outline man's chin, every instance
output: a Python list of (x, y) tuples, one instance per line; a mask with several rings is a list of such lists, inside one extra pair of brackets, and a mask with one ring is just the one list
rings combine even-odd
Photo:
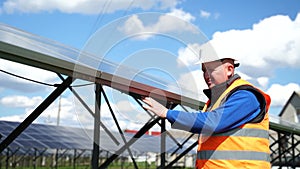
[(216, 85), (210, 84), (208, 84), (208, 88), (210, 89), (214, 87)]

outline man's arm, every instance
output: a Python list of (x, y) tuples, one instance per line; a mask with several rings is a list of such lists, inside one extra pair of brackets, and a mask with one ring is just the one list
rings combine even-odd
[(251, 92), (246, 90), (238, 90), (230, 96), (226, 102), (221, 106), (214, 110), (210, 112), (200, 112), (202, 111), (192, 113), (174, 110), (168, 110), (166, 117), (171, 124), (173, 128), (181, 129), (195, 133), (199, 133), (208, 132), (208, 133), (215, 132), (220, 132), (232, 129), (240, 126), (250, 121), (256, 117), (260, 112), (260, 104), (257, 99), (255, 95)]

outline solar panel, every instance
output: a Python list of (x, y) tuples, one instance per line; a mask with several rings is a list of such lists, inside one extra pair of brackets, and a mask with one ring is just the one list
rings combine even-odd
[[(89, 81), (96, 81), (102, 84), (107, 85), (124, 92), (131, 92), (143, 95), (148, 95), (149, 92), (158, 89), (162, 89), (164, 92), (168, 100), (174, 103), (181, 103), (196, 108), (204, 104), (196, 100), (180, 94), (184, 93), (195, 93), (195, 91), (179, 86), (168, 80), (161, 77), (157, 77), (140, 71), (139, 73), (133, 68), (117, 64), (95, 56), (89, 53), (84, 52), (74, 48), (68, 47), (64, 45), (39, 36), (34, 35), (0, 23), (0, 58), (28, 65), (81, 79)], [(79, 55), (84, 56), (85, 60), (92, 62), (97, 62), (101, 61), (101, 66), (97, 67), (93, 67), (92, 64), (79, 62), (77, 59)], [(162, 99), (159, 94), (153, 94), (152, 97), (156, 97), (158, 99)], [(122, 72), (122, 74), (116, 74), (116, 72)], [(128, 79), (128, 77), (134, 77), (134, 79)], [(167, 91), (171, 89), (173, 92)]]
[[(69, 127), (48, 125), (40, 124), (32, 124), (18, 137), (9, 145), (9, 149), (13, 151), (17, 150), (20, 153), (30, 153), (26, 150), (34, 148), (42, 150), (46, 148), (47, 149), (80, 149), (91, 150), (93, 142), (92, 140), (93, 130), (89, 130), (80, 128)], [(129, 148), (137, 154), (142, 154), (146, 152), (151, 152), (160, 153), (160, 136), (153, 136), (145, 135), (137, 141)], [(121, 145), (116, 145), (104, 131), (100, 131), (100, 146), (102, 150), (105, 150), (113, 153), (114, 152), (124, 145), (118, 132), (112, 132), (115, 137), (120, 141)], [(0, 121), (0, 132), (3, 137), (1, 138), (3, 139), (19, 124), (18, 122)], [(285, 126), (281, 120), (281, 126), (272, 115), (270, 121), (283, 130), (287, 130), (292, 127), (296, 133), (296, 128), (299, 128), (298, 125), (291, 126), (291, 123)], [(174, 141), (167, 137), (166, 143), (167, 151), (172, 154), (177, 147)], [(125, 133), (125, 137), (127, 141), (134, 136), (133, 134)], [(178, 153), (185, 149), (186, 146), (191, 145), (194, 141), (188, 141), (190, 142), (177, 152)], [(128, 155), (126, 150), (122, 155)], [(179, 143), (183, 140), (178, 139)], [(84, 136), (83, 133), (87, 133)]]
[[(89, 129), (85, 129), (72, 127), (58, 126), (39, 124), (32, 124), (18, 137), (9, 145), (9, 149), (13, 150), (17, 150), (24, 153), (29, 149), (35, 148), (40, 150), (47, 149), (72, 149), (91, 150), (92, 148), (93, 140), (86, 135), (93, 135), (93, 130)], [(147, 152), (151, 152), (160, 153), (160, 136), (155, 136), (145, 135), (129, 148), (137, 154), (142, 154)], [(100, 144), (101, 150), (105, 150), (113, 153), (125, 144), (122, 140), (120, 134), (112, 131), (113, 135), (121, 142), (117, 146), (105, 132), (105, 131), (100, 130)], [(3, 139), (10, 133), (5, 130), (9, 127), (11, 130), (19, 124), (18, 122), (0, 121), (0, 133), (3, 134)], [(167, 149), (170, 153), (175, 149), (176, 145), (172, 139), (168, 138), (166, 143)], [(130, 133), (124, 133), (125, 137), (127, 141), (134, 136)], [(58, 133), (64, 133), (63, 135), (59, 135), (56, 131), (61, 131)], [(83, 136), (82, 133), (89, 133)], [(125, 151), (123, 155), (129, 152)], [(47, 133), (43, 132), (47, 129)]]
[[(10, 145), (10, 147), (15, 147), (13, 146), (24, 148), (58, 148), (69, 149), (82, 148), (78, 145), (79, 144), (74, 142), (74, 145), (72, 141), (72, 140), (68, 138), (68, 136), (62, 137), (64, 136), (59, 135), (55, 129), (58, 129), (58, 127), (54, 126), (41, 125), (37, 124), (33, 124), (30, 126), (18, 137), (14, 141), (15, 144)], [(0, 131), (3, 135), (3, 139), (20, 123), (14, 122), (1, 121), (0, 124)], [(65, 133), (65, 136), (69, 134), (66, 129), (66, 131), (61, 131), (61, 133)], [(86, 137), (81, 137), (82, 140)], [(73, 134), (75, 133), (70, 133)]]

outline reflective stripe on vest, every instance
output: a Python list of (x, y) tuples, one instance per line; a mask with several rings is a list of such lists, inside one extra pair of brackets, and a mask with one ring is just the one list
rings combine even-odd
[(258, 129), (252, 128), (238, 128), (231, 130), (225, 133), (218, 133), (213, 135), (216, 136), (236, 136), (251, 137), (255, 137), (269, 139), (269, 132), (265, 130)]
[(265, 161), (269, 162), (270, 160), (270, 154), (268, 153), (263, 152), (247, 151), (220, 151), (206, 150), (198, 153), (197, 154), (197, 159), (206, 160), (208, 159), (213, 160), (254, 160)]

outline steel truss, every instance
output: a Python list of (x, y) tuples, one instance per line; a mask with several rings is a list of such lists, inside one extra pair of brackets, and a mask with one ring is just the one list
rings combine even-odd
[[(196, 141), (183, 151), (182, 149), (185, 144), (195, 134), (192, 134), (181, 143), (165, 129), (165, 120), (155, 116), (145, 110), (151, 118), (149, 120), (129, 141), (125, 139), (123, 131), (120, 126), (116, 116), (112, 109), (111, 104), (103, 88), (103, 84), (95, 84), (95, 111), (91, 110), (75, 90), (70, 86), (75, 79), (71, 77), (64, 78), (62, 75), (58, 74), (59, 78), (63, 81), (33, 112), (9, 135), (0, 143), (0, 152), (6, 150), (7, 157), (6, 161), (19, 150), (15, 150), (13, 153), (7, 146), (22, 133), (43, 111), (67, 89), (69, 89), (95, 120), (94, 123), (94, 144), (91, 164), (93, 169), (97, 168), (101, 169), (106, 168), (125, 151), (127, 150), (134, 165), (134, 168), (139, 168), (129, 147), (136, 142), (140, 138), (156, 124), (161, 125), (161, 132), (166, 134), (161, 134), (161, 164), (158, 168), (171, 168), (175, 164), (190, 151), (197, 146), (197, 141)], [(300, 142), (300, 132), (294, 128), (287, 126), (283, 127), (274, 123), (270, 123), (270, 147), (271, 155), (270, 157), (272, 166), (285, 167), (291, 167), (293, 168), (300, 167), (300, 150), (299, 146)], [(122, 138), (124, 145), (120, 148), (105, 161), (101, 164), (99, 164), (100, 141), (100, 127), (108, 134), (113, 142), (117, 145), (121, 144), (104, 124), (100, 121), (100, 107), (101, 99), (104, 99), (108, 106), (114, 121), (118, 128), (119, 133)], [(165, 153), (166, 151), (164, 146), (167, 135), (172, 139), (177, 147), (172, 154), (173, 155), (177, 153), (178, 155), (174, 160), (167, 162)], [(129, 92), (128, 94), (142, 107), (141, 99), (141, 95)], [(168, 102), (167, 106), (172, 109), (178, 105), (172, 102)], [(181, 149), (182, 151), (178, 154), (177, 151)], [(43, 154), (43, 152), (36, 152), (39, 154)], [(183, 109), (185, 107), (181, 105)]]
[[(128, 141), (125, 139), (123, 131), (120, 126), (116, 116), (112, 109), (111, 104), (103, 88), (103, 84), (96, 84), (95, 93), (95, 113), (91, 110), (75, 90), (71, 87), (72, 81), (76, 80), (71, 77), (64, 79), (62, 75), (58, 74), (59, 78), (63, 81), (60, 85), (57, 85), (57, 87), (33, 112), (0, 143), (0, 151), (2, 152), (6, 149), (8, 153), (10, 152), (8, 146), (46, 109), (53, 102), (68, 88), (80, 102), (95, 119), (94, 124), (94, 143), (92, 159), (91, 164), (93, 168), (107, 168), (109, 164), (119, 157), (124, 151), (128, 151), (130, 157), (133, 162), (135, 168), (138, 168), (133, 155), (129, 147), (136, 142), (140, 138), (156, 124), (161, 125), (161, 132), (166, 134), (162, 134), (161, 139), (161, 164), (160, 168), (169, 168), (193, 148), (197, 145), (194, 144), (184, 151), (178, 157), (166, 164), (166, 154), (165, 156), (166, 148), (165, 146), (166, 142), (166, 136), (170, 137), (178, 147), (172, 154), (176, 154), (178, 150), (182, 148), (185, 143), (194, 135), (192, 134), (182, 143), (176, 140), (174, 136), (165, 129), (165, 119), (162, 119), (153, 115), (149, 112), (147, 112), (151, 117), (147, 123), (130, 139)], [(100, 103), (102, 97), (103, 97), (108, 106), (115, 123), (117, 125), (119, 133), (122, 138), (124, 145), (119, 149), (112, 155), (103, 163), (99, 165), (98, 163), (99, 159), (100, 146), (100, 127), (108, 134), (113, 142), (117, 145), (121, 144), (113, 135), (105, 125), (101, 122), (100, 117)], [(141, 96), (135, 93), (128, 93), (142, 108)], [(168, 102), (167, 106), (172, 109), (177, 105), (172, 102)], [(14, 154), (10, 153), (7, 157), (8, 158)], [(55, 155), (57, 161), (57, 157), (58, 159), (58, 154)]]
[(271, 162), (272, 166), (278, 166), (278, 168), (287, 167), (289, 167), (295, 169), (296, 167), (300, 167), (300, 145), (299, 147), (300, 141), (300, 137), (299, 133), (291, 130), (282, 130), (275, 128), (271, 128), (270, 136), (270, 140), (271, 144), (270, 143), (271, 158)]

